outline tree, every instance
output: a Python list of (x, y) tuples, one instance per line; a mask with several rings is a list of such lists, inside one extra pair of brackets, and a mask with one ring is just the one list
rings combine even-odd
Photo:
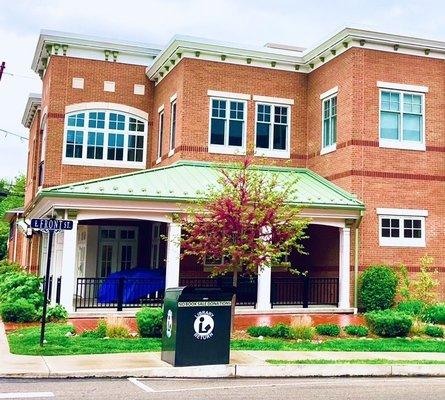
[(293, 249), (303, 253), (303, 248), (300, 242), (304, 235), (304, 231), (309, 221), (301, 217), (299, 208), (289, 204), (296, 192), (297, 178), (289, 179), (290, 173), (284, 179), (272, 168), (266, 169), (253, 166), (251, 158), (246, 158), (241, 165), (223, 167), (218, 169), (219, 175), (218, 184), (201, 193), (198, 201), (175, 219), (182, 225), (181, 247), (184, 255), (194, 255), (202, 263), (208, 258), (224, 261), (220, 265), (213, 267), (212, 276), (224, 275), (233, 273), (233, 286), (237, 286), (237, 274), (253, 276), (261, 270), (280, 264), (282, 259)]
[(6, 257), (7, 251), (7, 245), (9, 233), (9, 225), (3, 218), (6, 212), (12, 209), (23, 206), (24, 202), (24, 197), (26, 178), (22, 175), (15, 178), (14, 182), (10, 183), (3, 179), (0, 182), (0, 187), (3, 192), (7, 193), (6, 197), (0, 198), (0, 260)]

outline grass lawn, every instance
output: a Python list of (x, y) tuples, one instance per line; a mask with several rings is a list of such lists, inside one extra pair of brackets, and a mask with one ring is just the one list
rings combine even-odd
[[(8, 336), (11, 352), (15, 354), (34, 355), (55, 355), (92, 354), (157, 351), (161, 351), (161, 340), (157, 338), (109, 339), (77, 336), (67, 337), (66, 334), (72, 330), (72, 326), (61, 324), (48, 324), (45, 337), (47, 342), (43, 347), (39, 346), (40, 327), (30, 327), (11, 332)], [(304, 342), (298, 342), (289, 340), (271, 339), (260, 340), (256, 339), (242, 339), (232, 340), (231, 346), (233, 350), (295, 350), (303, 351), (388, 351), (395, 352), (399, 351), (424, 352), (445, 352), (445, 341), (433, 339), (418, 339), (414, 340), (400, 339), (374, 339), (370, 340), (356, 339), (346, 339), (329, 339), (320, 343)]]
[(274, 360), (266, 360), (267, 363), (276, 365), (291, 364), (381, 364), (385, 365), (418, 364), (445, 364), (445, 361), (437, 360), (399, 360), (377, 359), (363, 359), (341, 360), (317, 359), (311, 359), (289, 360)]

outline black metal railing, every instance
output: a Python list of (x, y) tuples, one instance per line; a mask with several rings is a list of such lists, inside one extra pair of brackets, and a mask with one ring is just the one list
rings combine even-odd
[[(52, 274), (49, 278), (48, 296), (48, 301), (51, 301), (52, 293), (53, 277)], [(41, 289), (43, 293), (45, 289), (45, 283), (46, 279), (47, 278), (43, 277), (42, 281), (42, 285)]]
[(58, 277), (56, 283), (56, 304), (60, 304), (61, 288), (61, 283), (62, 277)]
[(151, 306), (156, 307), (162, 305), (164, 294), (164, 290), (155, 290), (153, 284), (153, 280), (149, 279), (129, 278), (120, 277), (115, 279), (109, 278), (77, 278), (75, 301), (75, 309), (96, 308), (117, 308), (118, 312), (125, 308), (134, 308), (144, 306)]
[[(236, 305), (241, 306), (255, 306), (257, 301), (257, 277), (244, 277), (238, 277), (236, 293)], [(232, 287), (233, 283), (232, 276), (224, 276), (222, 277), (217, 277), (213, 278), (207, 277), (180, 277), (180, 286), (205, 287)]]
[(310, 305), (333, 305), (337, 306), (339, 293), (338, 290), (339, 282), (338, 278), (310, 278), (298, 276), (300, 277), (272, 277), (271, 290), (271, 301), (272, 307), (276, 305), (302, 305), (305, 309)]

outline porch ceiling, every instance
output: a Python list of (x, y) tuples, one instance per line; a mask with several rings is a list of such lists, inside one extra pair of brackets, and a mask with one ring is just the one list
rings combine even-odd
[[(201, 192), (210, 186), (219, 186), (218, 179), (221, 175), (218, 164), (212, 163), (185, 161), (181, 161), (172, 165), (120, 175), (43, 189), (39, 195), (44, 197), (99, 198), (106, 199), (139, 200), (186, 202), (196, 200)], [(353, 195), (347, 192), (307, 168), (293, 168), (258, 166), (258, 169), (268, 175), (277, 174), (279, 178), (284, 180), (297, 178), (297, 191), (289, 203), (309, 207), (339, 209), (353, 209), (360, 210), (364, 209), (364, 204)]]

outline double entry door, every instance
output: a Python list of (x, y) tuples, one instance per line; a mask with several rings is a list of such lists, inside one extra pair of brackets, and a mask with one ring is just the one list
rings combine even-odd
[(126, 270), (136, 267), (137, 259), (138, 231), (138, 227), (126, 226), (105, 226), (99, 228), (98, 271), (98, 276), (102, 277), (106, 277), (115, 272)]

